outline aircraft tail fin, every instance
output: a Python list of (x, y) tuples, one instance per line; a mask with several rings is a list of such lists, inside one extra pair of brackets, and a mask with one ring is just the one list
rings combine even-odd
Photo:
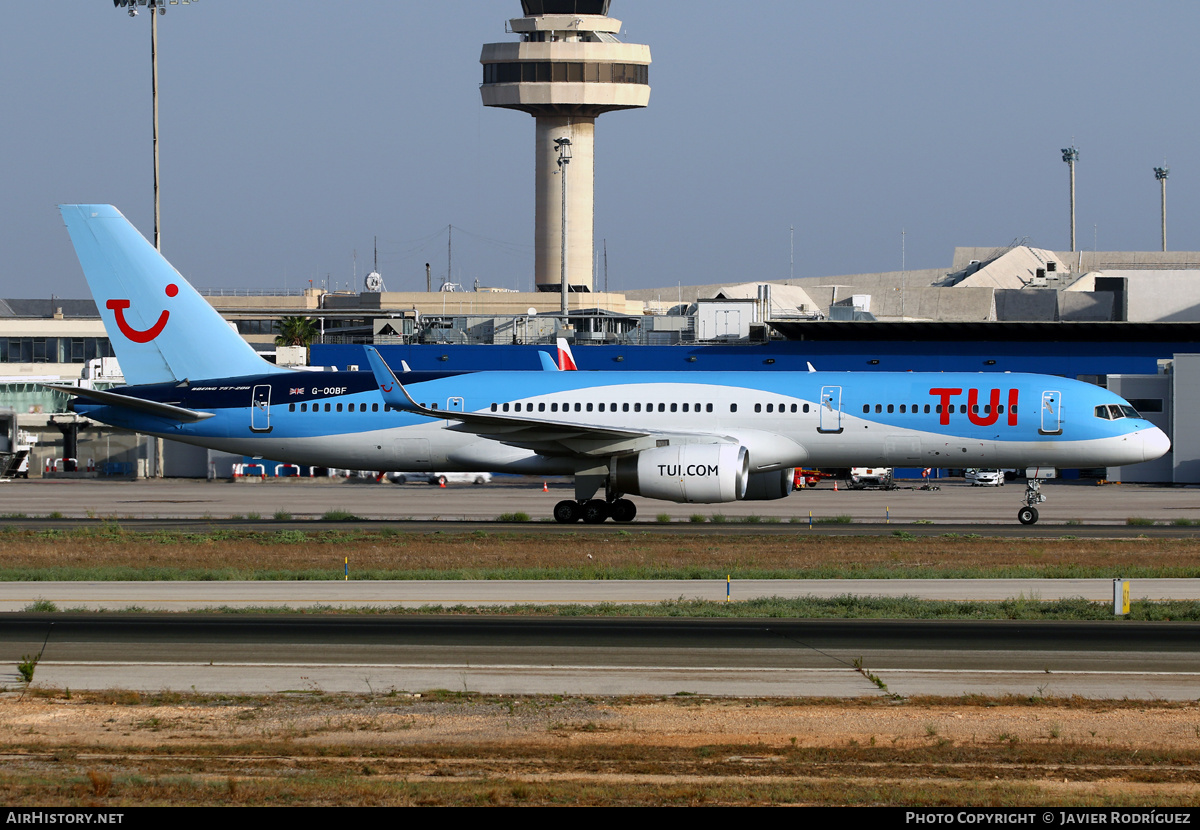
[(558, 369), (565, 371), (574, 371), (578, 369), (573, 356), (570, 346), (565, 338), (557, 338), (558, 356)]
[(264, 361), (220, 315), (114, 207), (107, 205), (64, 205), (59, 207), (85, 276), (126, 380), (131, 384), (161, 383), (189, 379), (228, 377), (289, 371)]

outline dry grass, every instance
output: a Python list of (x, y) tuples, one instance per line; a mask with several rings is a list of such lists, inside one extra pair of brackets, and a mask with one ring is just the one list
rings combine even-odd
[(863, 804), (1008, 806), (1191, 806), (1200, 794), (1200, 751), (1195, 748), (1200, 709), (1196, 704), (968, 698), (896, 702), (674, 698), (604, 699), (456, 695), (296, 696), (254, 697), (155, 695), (116, 699), (112, 695), (42, 691), (38, 696), (0, 696), (0, 731), (6, 746), (5, 768), (0, 774), (0, 799), (11, 806), (258, 805), (688, 804)]
[(1200, 576), (1200, 541), (1160, 539), (1110, 540), (1043, 540), (951, 537), (911, 538), (780, 536), (741, 537), (679, 536), (615, 532), (612, 536), (581, 538), (533, 534), (349, 532), (283, 533), (240, 532), (200, 536), (112, 532), (42, 534), (22, 531), (0, 532), (0, 579), (75, 578), (185, 578), (203, 573), (209, 578), (341, 577), (344, 557), (349, 557), (352, 575), (361, 578), (401, 577), (535, 577), (676, 575), (684, 578), (708, 573), (781, 576), (954, 575), (1007, 575), (1078, 576), (1097, 574)]

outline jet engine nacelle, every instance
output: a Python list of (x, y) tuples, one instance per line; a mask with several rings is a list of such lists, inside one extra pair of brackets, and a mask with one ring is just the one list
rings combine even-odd
[(794, 473), (793, 467), (781, 470), (750, 474), (744, 500), (750, 501), (757, 500), (774, 500), (784, 498), (790, 495), (793, 489)]
[(736, 501), (745, 497), (749, 476), (748, 472), (749, 458), (747, 450), (739, 445), (723, 444), (690, 444), (646, 450), (631, 456), (617, 457), (611, 465), (613, 488), (619, 492), (680, 503), (719, 503)]

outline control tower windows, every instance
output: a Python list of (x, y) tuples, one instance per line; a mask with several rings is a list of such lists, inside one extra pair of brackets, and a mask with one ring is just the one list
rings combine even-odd
[(648, 85), (648, 65), (570, 62), (527, 61), (483, 64), (483, 84), (546, 82), (621, 83)]

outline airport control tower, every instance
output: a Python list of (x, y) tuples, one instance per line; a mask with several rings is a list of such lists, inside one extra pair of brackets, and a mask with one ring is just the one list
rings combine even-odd
[(482, 101), (485, 106), (509, 108), (529, 113), (536, 118), (535, 166), (536, 170), (535, 279), (537, 290), (559, 292), (562, 278), (563, 242), (563, 169), (566, 173), (566, 278), (572, 292), (593, 290), (594, 137), (596, 116), (609, 111), (645, 107), (649, 100), (648, 68), (651, 61), (649, 46), (623, 43), (617, 38), (622, 22), (607, 16), (610, 0), (522, 0), (524, 17), (510, 20), (511, 31), (522, 39), (518, 42), (485, 44), (480, 60), (483, 65)]

